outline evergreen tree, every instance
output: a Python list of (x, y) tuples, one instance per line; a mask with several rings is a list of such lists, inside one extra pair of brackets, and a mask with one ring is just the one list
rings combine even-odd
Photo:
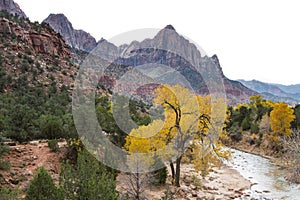
[(26, 200), (63, 200), (63, 196), (61, 191), (56, 187), (51, 177), (45, 169), (45, 168), (42, 167), (38, 169), (37, 173), (33, 179), (30, 183), (27, 193), (26, 198)]
[(65, 199), (72, 200), (85, 200), (87, 199), (92, 200), (105, 199), (110, 200), (114, 200), (118, 199), (118, 194), (115, 190), (116, 186), (114, 178), (114, 175), (109, 172), (104, 165), (99, 162), (91, 155), (85, 150), (83, 150), (78, 154), (77, 165), (74, 167), (69, 164), (70, 163), (63, 164), (61, 171), (60, 178), (60, 184), (64, 191)]
[(293, 129), (300, 129), (300, 104), (298, 105), (296, 105), (294, 109), (294, 113), (296, 118), (295, 119), (292, 123), (291, 125)]
[(242, 130), (244, 131), (249, 130), (251, 126), (249, 117), (245, 117), (242, 122), (241, 125)]
[(61, 118), (57, 116), (49, 115), (42, 115), (40, 118), (40, 126), (41, 134), (42, 132), (41, 138), (44, 137), (48, 139), (57, 139), (61, 137), (63, 137), (63, 124)]

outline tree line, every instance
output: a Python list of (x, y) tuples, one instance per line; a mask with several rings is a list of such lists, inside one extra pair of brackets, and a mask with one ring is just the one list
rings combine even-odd
[(264, 140), (264, 145), (276, 152), (280, 152), (283, 148), (282, 144), (282, 140), (292, 135), (292, 130), (300, 129), (300, 105), (290, 106), (283, 102), (273, 102), (268, 100), (264, 100), (261, 96), (251, 96), (249, 104), (240, 104), (233, 107), (229, 107), (227, 112), (226, 131), (232, 142), (238, 142), (242, 140), (243, 136), (247, 133), (249, 133), (253, 136), (252, 140), (249, 140), (249, 143), (260, 146)]
[[(156, 117), (151, 119), (149, 115), (149, 106), (141, 102), (127, 99), (123, 96), (117, 96), (119, 102), (128, 102), (130, 116), (138, 126), (130, 131), (128, 135), (125, 131), (120, 129), (113, 116), (113, 107), (121, 104), (114, 104), (108, 95), (103, 94), (95, 98), (96, 115), (100, 125), (114, 144), (129, 152), (126, 158), (127, 166), (133, 170), (129, 177), (129, 182), (132, 186), (130, 192), (131, 197), (135, 199), (141, 199), (143, 182), (150, 177), (158, 184), (165, 184), (167, 173), (166, 163), (170, 166), (172, 182), (175, 186), (180, 186), (181, 161), (187, 161), (194, 164), (196, 170), (205, 176), (213, 166), (219, 166), (223, 159), (230, 158), (230, 153), (223, 148), (225, 143), (241, 141), (245, 133), (253, 133), (253, 140), (248, 142), (260, 146), (265, 141), (269, 148), (277, 152), (284, 151), (289, 143), (296, 137), (292, 130), (300, 127), (300, 106), (291, 107), (284, 103), (277, 103), (262, 99), (260, 96), (252, 96), (249, 104), (241, 104), (227, 109), (222, 99), (214, 99), (210, 96), (203, 97), (193, 94), (188, 89), (178, 85), (173, 86), (165, 85), (155, 89), (154, 104), (161, 108)], [(22, 142), (37, 139), (51, 139), (64, 138), (68, 140), (69, 148), (74, 150), (75, 162), (66, 161), (62, 165), (59, 186), (55, 185), (47, 172), (42, 168), (37, 171), (35, 177), (28, 188), (27, 199), (44, 199), (39, 196), (44, 189), (39, 182), (44, 181), (49, 188), (50, 193), (45, 192), (46, 199), (84, 199), (83, 197), (89, 195), (97, 199), (111, 195), (108, 199), (115, 199), (118, 195), (115, 189), (116, 172), (104, 166), (85, 150), (78, 137), (71, 113), (69, 93), (67, 87), (57, 88), (54, 81), (46, 93), (45, 88), (31, 87), (27, 84), (22, 84), (20, 89), (10, 93), (1, 93), (0, 104), (0, 154), (7, 152), (2, 143), (7, 138)], [(155, 169), (151, 175), (142, 176), (139, 170), (144, 168)], [(114, 114), (123, 115), (123, 112)]]

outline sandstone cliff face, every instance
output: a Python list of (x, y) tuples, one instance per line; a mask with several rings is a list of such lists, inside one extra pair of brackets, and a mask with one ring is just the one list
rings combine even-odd
[(28, 22), (24, 21), (23, 27), (19, 24), (11, 20), (7, 19), (3, 17), (0, 17), (0, 33), (8, 35), (13, 35), (20, 40), (25, 41), (27, 45), (26, 47), (19, 46), (20, 50), (27, 47), (27, 48), (32, 46), (36, 53), (55, 55), (63, 57), (70, 57), (70, 53), (68, 48), (63, 39), (57, 34), (49, 27), (46, 27), (42, 30), (35, 30)]
[(27, 20), (19, 19), (6, 13), (0, 12), (0, 52), (1, 68), (6, 74), (4, 90), (7, 92), (15, 90), (15, 88), (21, 85), (20, 80), (26, 81), (26, 78), (30, 86), (43, 87), (46, 91), (55, 80), (58, 89), (69, 85), (70, 91), (72, 88), (72, 84), (76, 75), (77, 68), (70, 60), (70, 51), (62, 37), (53, 30), (50, 26), (46, 24), (32, 23)]
[(12, 0), (0, 0), (0, 10), (5, 10), (10, 13), (14, 15), (18, 15), (20, 17), (27, 18), (26, 14), (20, 9), (19, 5)]
[(74, 48), (89, 52), (90, 51), (94, 48), (95, 48), (97, 44), (95, 38), (94, 38), (88, 33), (82, 30), (78, 30), (74, 29), (72, 25), (64, 14), (50, 14), (44, 21), (44, 22), (49, 24), (57, 33), (60, 33), (65, 40), (68, 45)]

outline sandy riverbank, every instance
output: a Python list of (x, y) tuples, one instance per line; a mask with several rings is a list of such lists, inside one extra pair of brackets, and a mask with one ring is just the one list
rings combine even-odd
[[(204, 178), (201, 177), (200, 173), (195, 172), (193, 165), (189, 164), (182, 164), (182, 170), (181, 187), (179, 188), (172, 186), (169, 180), (167, 181), (166, 185), (158, 187), (150, 186), (145, 186), (144, 196), (148, 199), (154, 200), (162, 199), (167, 191), (173, 195), (174, 199), (183, 200), (215, 199), (232, 199), (237, 198), (243, 195), (243, 191), (251, 188), (251, 182), (243, 177), (236, 171), (226, 166), (223, 166), (219, 168), (214, 168), (212, 172), (208, 176)], [(128, 189), (128, 184), (126, 176), (127, 175), (121, 174), (117, 177), (117, 190), (125, 194)]]

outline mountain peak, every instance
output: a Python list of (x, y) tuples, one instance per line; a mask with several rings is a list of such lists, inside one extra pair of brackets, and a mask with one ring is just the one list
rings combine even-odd
[(107, 40), (105, 38), (101, 37), (101, 38), (98, 42), (98, 43), (107, 42)]
[(174, 27), (170, 24), (168, 25), (163, 29), (167, 29), (171, 30), (176, 31)]
[[(48, 23), (55, 31), (59, 33), (63, 36), (65, 35), (63, 34), (64, 30), (73, 30), (73, 26), (71, 22), (69, 20), (64, 14), (60, 13), (56, 14), (52, 13), (42, 22)], [(73, 45), (68, 44), (71, 46)], [(69, 42), (67, 41), (66, 41), (67, 43)]]
[(66, 26), (67, 25), (72, 27), (73, 28), (71, 23), (65, 15), (61, 13), (57, 14), (51, 13), (44, 21), (44, 22), (49, 23), (50, 27), (52, 24), (52, 23), (57, 22), (61, 23), (62, 26)]
[(19, 5), (12, 0), (0, 0), (0, 10), (5, 10), (10, 13), (14, 15), (17, 15), (24, 18), (27, 18), (26, 14), (20, 9)]
[(89, 33), (88, 33), (82, 30), (78, 30), (74, 29), (71, 23), (68, 19), (64, 14), (50, 14), (44, 21), (44, 22), (49, 24), (56, 32), (60, 33), (65, 40), (68, 45), (74, 48), (89, 52), (90, 51), (97, 46), (96, 41)]
[(62, 13), (58, 13), (58, 14), (51, 13), (48, 17), (49, 18), (53, 18), (53, 17), (62, 19), (67, 20), (69, 21), (67, 17)]

